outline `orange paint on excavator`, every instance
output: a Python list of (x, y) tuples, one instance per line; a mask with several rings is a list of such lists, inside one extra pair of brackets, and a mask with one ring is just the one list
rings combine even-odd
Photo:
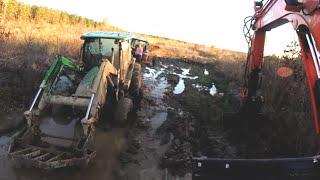
[(314, 120), (315, 131), (319, 134), (320, 92), (320, 55), (319, 51), (320, 47), (320, 0), (269, 0), (264, 4), (261, 2), (255, 2), (255, 14), (251, 17), (250, 26), (247, 30), (253, 29), (254, 33), (251, 37), (246, 37), (249, 45), (249, 49), (245, 74), (245, 85), (244, 92), (247, 92), (246, 101), (255, 102), (260, 98), (257, 93), (260, 87), (261, 79), (261, 71), (263, 60), (263, 55), (266, 32), (278, 27), (286, 23), (290, 22), (298, 34), (303, 62), (306, 72), (310, 94)]

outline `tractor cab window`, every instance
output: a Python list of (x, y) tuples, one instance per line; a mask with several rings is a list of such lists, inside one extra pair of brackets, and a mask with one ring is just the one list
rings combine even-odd
[(90, 39), (88, 40), (87, 40), (85, 48), (85, 54), (92, 55), (92, 56), (97, 55), (99, 55), (99, 39)]
[(101, 39), (101, 50), (102, 56), (104, 56), (106, 58), (111, 59), (112, 55), (112, 48), (114, 49), (115, 47), (113, 46), (117, 46), (118, 43), (119, 42), (113, 39)]
[(102, 61), (102, 60), (106, 59), (111, 60), (112, 56), (112, 50), (118, 49), (117, 48), (119, 41), (114, 39), (94, 38), (89, 38), (91, 39), (86, 39), (84, 50), (83, 59), (85, 66), (87, 66), (88, 69), (90, 69), (94, 66), (99, 66)]

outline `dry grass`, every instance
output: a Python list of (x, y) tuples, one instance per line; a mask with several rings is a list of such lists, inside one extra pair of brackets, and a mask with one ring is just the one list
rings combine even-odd
[[(2, 105), (2, 113), (11, 111), (17, 108), (24, 108), (29, 105), (32, 98), (43, 76), (44, 71), (48, 67), (53, 56), (61, 54), (74, 59), (78, 59), (81, 43), (80, 36), (84, 31), (95, 30), (102, 30), (100, 29), (91, 29), (84, 26), (76, 26), (46, 23), (44, 22), (40, 23), (19, 21), (8, 21), (0, 27), (0, 60), (1, 76), (0, 81), (1, 89), (0, 102), (9, 102)], [(11, 102), (7, 100), (11, 98)]]
[[(257, 150), (257, 152), (260, 147), (261, 151), (275, 155), (292, 156), (298, 156), (313, 155), (318, 153), (320, 149), (320, 145), (319, 136), (315, 134), (313, 123), (313, 119), (311, 111), (311, 106), (309, 92), (306, 80), (305, 72), (301, 58), (299, 57), (289, 55), (284, 57), (268, 56), (264, 59), (262, 84), (261, 93), (264, 97), (263, 113), (267, 114), (269, 118), (268, 127), (264, 127), (264, 132), (253, 132), (253, 133), (260, 142), (256, 142), (256, 146), (260, 146)], [(245, 63), (245, 60), (233, 61), (229, 61), (219, 60), (217, 69), (222, 74), (228, 82), (231, 90), (235, 91), (235, 95), (239, 94), (243, 83), (243, 71)], [(291, 68), (294, 72), (292, 76), (285, 78), (279, 77), (276, 72), (278, 68), (283, 67), (283, 66)]]
[(179, 58), (188, 59), (209, 61), (213, 61), (221, 59), (235, 60), (244, 59), (245, 57), (245, 53), (238, 52), (227, 50), (216, 48), (212, 46), (201, 45), (199, 44), (189, 43), (182, 41), (170, 39), (163, 37), (154, 36), (148, 35), (138, 34), (136, 35), (146, 39), (151, 44), (150, 48), (151, 52), (150, 55), (153, 56), (168, 58), (172, 58), (179, 59)]
[[(305, 155), (312, 155), (319, 152), (319, 138), (314, 134), (313, 121), (309, 92), (307, 84), (305, 72), (301, 58), (290, 58), (284, 57), (280, 59), (274, 57), (270, 57), (266, 58), (263, 72), (264, 76), (264, 82), (262, 87), (265, 98), (264, 110), (270, 117), (273, 128), (268, 139), (268, 145), (272, 147), (272, 151), (279, 152), (284, 151), (293, 152), (294, 154)], [(293, 69), (293, 75), (287, 78), (281, 78), (276, 74), (276, 70), (283, 66)]]

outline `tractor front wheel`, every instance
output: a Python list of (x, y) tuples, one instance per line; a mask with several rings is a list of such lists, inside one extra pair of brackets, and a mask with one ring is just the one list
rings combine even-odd
[(136, 64), (135, 62), (134, 67), (131, 80), (130, 88), (129, 90), (131, 95), (135, 96), (139, 96), (142, 83), (141, 70), (141, 65), (137, 63)]
[(129, 98), (123, 97), (117, 102), (116, 106), (114, 118), (115, 124), (118, 125), (122, 126), (126, 124), (128, 117), (128, 113), (132, 110), (133, 106), (133, 103), (131, 99)]

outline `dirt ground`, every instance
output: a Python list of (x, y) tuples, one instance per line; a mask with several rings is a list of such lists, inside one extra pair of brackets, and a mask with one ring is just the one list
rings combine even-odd
[(192, 157), (197, 156), (209, 156), (227, 158), (237, 157), (237, 149), (228, 142), (227, 136), (222, 129), (207, 126), (209, 122), (213, 125), (218, 123), (221, 117), (223, 111), (231, 111), (233, 107), (230, 105), (233, 98), (228, 98), (224, 91), (226, 86), (221, 78), (216, 75), (215, 64), (203, 62), (199, 62), (158, 59), (154, 65), (146, 65), (144, 69), (144, 96), (141, 102), (141, 106), (137, 113), (137, 118), (134, 127), (129, 129), (128, 144), (127, 152), (120, 154), (126, 159), (122, 159), (123, 169), (123, 179), (190, 179), (193, 168), (192, 163)]

